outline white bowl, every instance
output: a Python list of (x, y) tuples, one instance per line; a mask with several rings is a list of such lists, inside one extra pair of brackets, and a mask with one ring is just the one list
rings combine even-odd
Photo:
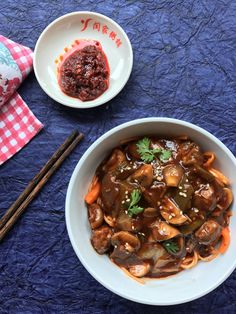
[(148, 134), (154, 134), (172, 136), (176, 136), (186, 134), (193, 140), (200, 144), (203, 150), (215, 152), (217, 157), (216, 167), (220, 169), (231, 181), (234, 195), (236, 195), (236, 160), (232, 153), (218, 139), (208, 132), (201, 128), (189, 123), (178, 120), (166, 118), (146, 118), (144, 119), (136, 120), (120, 125), (109, 131), (98, 139), (84, 154), (77, 165), (72, 175), (67, 192), (66, 203), (66, 223), (69, 235), (73, 248), (81, 262), (91, 275), (103, 285), (115, 293), (125, 298), (142, 303), (156, 305), (170, 305), (182, 303), (190, 301), (200, 297), (210, 292), (222, 283), (232, 272), (236, 266), (236, 251), (235, 247), (236, 231), (236, 217), (235, 213), (231, 218), (230, 224), (231, 236), (232, 241), (226, 253), (210, 262), (199, 262), (195, 268), (189, 270), (185, 270), (176, 275), (162, 279), (150, 279), (143, 285), (128, 277), (120, 268), (110, 261), (106, 255), (100, 255), (95, 252), (90, 242), (90, 237), (91, 233), (87, 215), (87, 209), (84, 202), (84, 197), (96, 169), (105, 156), (118, 144), (120, 140), (134, 136), (138, 136)]
[[(57, 19), (47, 26), (40, 36), (36, 44), (34, 54), (34, 71), (39, 84), (46, 93), (57, 102), (67, 106), (81, 109), (95, 107), (103, 104), (109, 101), (119, 93), (127, 82), (131, 72), (133, 63), (133, 53), (131, 44), (124, 30), (115, 22), (111, 19), (101, 14), (84, 11), (67, 14)], [(63, 93), (60, 88), (57, 81), (57, 65), (55, 61), (63, 52), (64, 48), (70, 46), (76, 39), (93, 39), (100, 42), (107, 57), (110, 68), (110, 84), (108, 89), (99, 97), (92, 101), (83, 102), (78, 99), (70, 97)], [(101, 30), (94, 29), (94, 23), (99, 23)], [(107, 26), (107, 34), (104, 33), (103, 26)], [(115, 32), (116, 36), (111, 38), (111, 32)], [(118, 48), (120, 42), (116, 40), (122, 41)]]

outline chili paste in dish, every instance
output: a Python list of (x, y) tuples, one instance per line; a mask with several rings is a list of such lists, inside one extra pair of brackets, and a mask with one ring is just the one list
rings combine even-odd
[(212, 152), (203, 152), (198, 144), (186, 137), (170, 139), (152, 136), (129, 140), (116, 147), (98, 167), (85, 199), (87, 204), (89, 221), (91, 228), (91, 242), (95, 250), (100, 254), (107, 254), (111, 260), (135, 277), (165, 277), (193, 267), (200, 261), (210, 261), (227, 250), (230, 241), (229, 222), (231, 214), (230, 207), (233, 199), (233, 195), (227, 178), (212, 165), (216, 155)]
[(83, 101), (90, 101), (95, 99), (102, 95), (109, 87), (109, 65), (105, 53), (103, 52), (101, 44), (97, 41), (91, 40), (83, 40), (75, 42), (77, 43), (61, 58), (62, 59), (58, 66), (58, 82), (62, 91), (69, 96), (77, 98)]

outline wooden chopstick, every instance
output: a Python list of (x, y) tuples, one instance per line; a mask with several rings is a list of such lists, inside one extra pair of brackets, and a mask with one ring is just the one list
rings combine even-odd
[(78, 132), (77, 131), (73, 131), (70, 135), (64, 142), (57, 150), (43, 167), (29, 183), (24, 190), (16, 200), (10, 207), (4, 215), (0, 220), (0, 229), (4, 226), (7, 221), (14, 213), (19, 206), (25, 199), (38, 183), (55, 162), (62, 154), (65, 150), (68, 147), (78, 134)]
[[(77, 133), (73, 132), (68, 138), (53, 155), (49, 161), (45, 165), (41, 170), (35, 177), (37, 180), (37, 184), (33, 183), (34, 178), (19, 197), (8, 210), (8, 214), (9, 218), (8, 219), (4, 218), (5, 222), (2, 226), (0, 230), (0, 242), (5, 237), (11, 228), (12, 228), (19, 218), (24, 212), (27, 207), (46, 183), (48, 180), (61, 165), (66, 158), (68, 157), (71, 152), (83, 138), (83, 134), (81, 133), (75, 137)], [(18, 203), (18, 206), (14, 205)], [(53, 159), (54, 162), (50, 161)], [(69, 146), (67, 145), (69, 141)], [(43, 174), (39, 174), (43, 172)]]

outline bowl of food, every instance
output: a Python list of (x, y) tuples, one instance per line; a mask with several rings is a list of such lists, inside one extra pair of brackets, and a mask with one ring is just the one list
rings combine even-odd
[(235, 177), (236, 159), (224, 144), (211, 134), (198, 126), (180, 120), (165, 118), (146, 118), (129, 122), (116, 127), (102, 136), (87, 150), (78, 163), (71, 177), (66, 198), (66, 223), (70, 240), (76, 254), (89, 273), (103, 285), (118, 295), (137, 302), (155, 305), (169, 305), (187, 302), (203, 296), (217, 287), (232, 273), (236, 265), (236, 252), (234, 248), (234, 239), (236, 235), (236, 217), (233, 211), (233, 196), (236, 192), (236, 182)]
[(60, 17), (47, 26), (40, 36), (36, 44), (34, 54), (34, 71), (39, 84), (46, 93), (57, 102), (67, 106), (81, 109), (95, 107), (103, 104), (109, 101), (119, 93), (125, 85), (129, 78), (132, 69), (133, 61), (133, 56), (132, 47), (128, 37), (122, 28), (115, 22), (111, 19), (101, 14), (85, 11), (70, 13)]

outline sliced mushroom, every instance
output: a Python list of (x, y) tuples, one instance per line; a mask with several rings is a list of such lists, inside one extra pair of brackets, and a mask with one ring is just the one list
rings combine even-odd
[(111, 171), (117, 168), (120, 164), (126, 160), (125, 154), (120, 150), (118, 149), (114, 149), (111, 155), (111, 156), (103, 168), (104, 171)]
[(223, 211), (229, 208), (233, 200), (233, 194), (231, 189), (227, 188), (223, 188), (223, 194), (220, 200), (217, 205), (217, 207), (218, 207)]
[(212, 211), (215, 209), (217, 202), (214, 189), (213, 186), (212, 186), (208, 183), (209, 184), (202, 185), (202, 186), (199, 190), (195, 191), (195, 194), (193, 198), (193, 206), (199, 209), (208, 211)]
[(195, 232), (195, 236), (199, 243), (201, 244), (208, 245), (212, 243), (219, 238), (221, 234), (222, 228), (216, 221), (209, 219)]
[(111, 217), (111, 216), (108, 215), (104, 215), (104, 219), (107, 224), (111, 227), (114, 227), (116, 224), (116, 219)]
[(107, 226), (102, 226), (99, 228), (94, 230), (92, 234), (91, 242), (94, 248), (99, 254), (103, 254), (109, 250), (111, 243), (111, 239), (112, 233), (111, 229)]
[(198, 145), (192, 142), (188, 142), (187, 140), (187, 142), (182, 144), (180, 147), (180, 149), (182, 153), (182, 157), (183, 163), (185, 166), (189, 166), (195, 164), (202, 164), (203, 162), (203, 156)]
[(127, 148), (129, 156), (131, 156), (131, 158), (138, 160), (140, 159), (140, 156), (137, 150), (137, 142), (133, 142), (127, 145), (129, 146)]
[(173, 199), (174, 201), (177, 205), (182, 211), (186, 211), (187, 209), (191, 208), (192, 196), (193, 198), (194, 191), (193, 187), (189, 182), (186, 176), (184, 174), (181, 181), (179, 184), (178, 188), (174, 194)]
[(119, 191), (119, 184), (116, 180), (115, 176), (111, 173), (106, 173), (108, 174), (105, 174), (102, 181), (101, 196), (102, 203), (104, 204), (104, 209), (106, 213), (110, 214), (111, 212), (112, 211), (116, 213), (120, 210)]
[(162, 206), (159, 208), (161, 209), (160, 212), (163, 218), (168, 222), (175, 225), (181, 225), (185, 223), (185, 222), (189, 220), (189, 218), (185, 215), (183, 213), (175, 204), (175, 203), (168, 198), (165, 198), (163, 201)]
[(166, 187), (165, 183), (162, 183), (156, 186), (153, 186), (147, 189), (143, 189), (142, 194), (142, 195), (147, 202), (149, 206), (154, 208), (160, 205), (161, 198), (162, 198), (166, 191)]
[(138, 167), (139, 166), (135, 164), (131, 164), (131, 163), (127, 161), (123, 161), (117, 168), (116, 173), (116, 178), (119, 180), (124, 180), (126, 179), (135, 172)]
[(92, 229), (95, 229), (101, 226), (103, 222), (103, 213), (101, 208), (98, 204), (94, 203), (95, 204), (90, 205), (88, 209), (89, 215), (89, 221)]
[(150, 207), (146, 207), (148, 208), (145, 208), (143, 212), (143, 216), (149, 218), (153, 218), (158, 216), (158, 212), (157, 208)]
[(139, 183), (142, 187), (150, 187), (153, 181), (153, 170), (151, 165), (149, 164), (144, 164), (134, 172), (128, 179), (129, 182), (135, 182)]
[(182, 259), (176, 260), (176, 258), (167, 253), (165, 249), (163, 247), (163, 253), (161, 257), (157, 260), (152, 269), (152, 276), (155, 277), (165, 277), (169, 275), (173, 274), (179, 271), (180, 270), (180, 266), (181, 260)]
[(151, 231), (152, 229), (152, 236), (155, 241), (163, 241), (171, 239), (175, 237), (180, 234), (179, 230), (171, 226), (167, 223), (163, 221), (158, 221), (158, 220), (156, 221), (150, 225)]
[(120, 247), (120, 246), (124, 247), (125, 250), (130, 253), (136, 252), (140, 247), (140, 240), (134, 235), (128, 232), (124, 231), (119, 231), (112, 236), (111, 241), (112, 245), (116, 247)]
[(118, 230), (126, 231), (130, 231), (132, 232), (136, 231), (140, 231), (142, 227), (142, 221), (139, 219), (134, 219), (127, 215), (124, 211), (120, 211), (119, 215), (116, 222), (116, 226)]
[(150, 270), (151, 269), (151, 265), (148, 263), (143, 263), (141, 264), (133, 265), (129, 267), (129, 271), (133, 276), (138, 277), (140, 278), (145, 276)]
[(124, 265), (124, 262), (126, 265), (127, 261), (129, 264), (129, 258), (132, 258), (133, 261), (137, 259), (135, 254), (133, 254), (137, 252), (140, 247), (140, 240), (134, 235), (128, 232), (124, 231), (120, 231), (116, 233), (115, 233), (112, 238), (112, 245), (114, 246), (114, 250), (110, 256), (114, 261), (120, 265)]
[(158, 243), (144, 243), (137, 253), (137, 255), (140, 259), (144, 261), (147, 260), (152, 260), (153, 263), (155, 263), (165, 252), (164, 248)]
[(163, 171), (164, 179), (167, 186), (173, 187), (177, 187), (179, 184), (182, 178), (183, 174), (183, 168), (179, 165), (174, 164), (170, 164), (166, 166)]

